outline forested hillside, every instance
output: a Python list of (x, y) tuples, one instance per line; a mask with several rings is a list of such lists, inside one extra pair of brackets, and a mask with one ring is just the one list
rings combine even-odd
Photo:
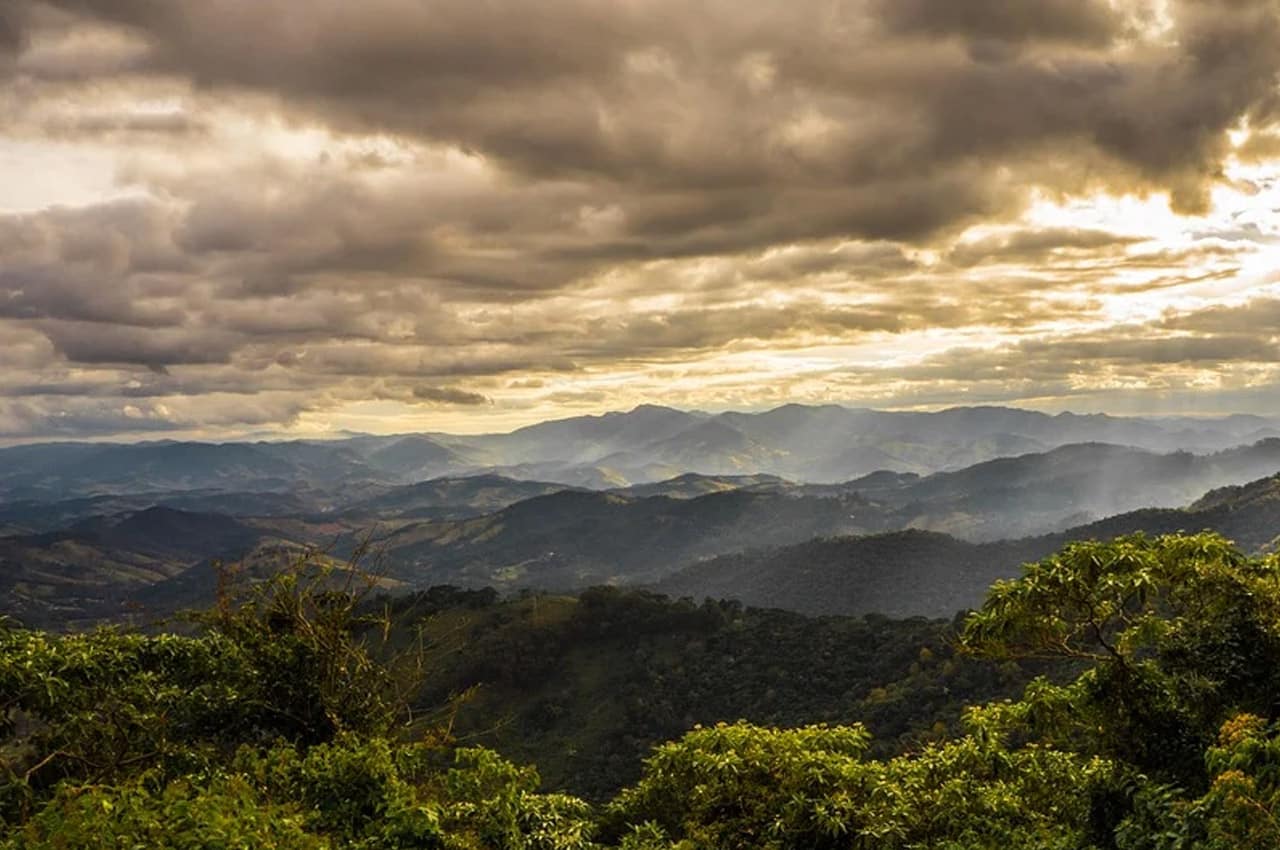
[[(272, 580), (241, 602), (226, 598), (185, 636), (106, 631), (58, 636), (0, 625), (0, 691), (3, 702), (2, 847), (12, 850), (142, 847), (433, 848), (686, 850), (690, 848), (1211, 848), (1280, 846), (1280, 728), (1273, 723), (1280, 685), (1280, 559), (1247, 557), (1216, 536), (1200, 535), (1074, 543), (993, 589), (982, 609), (964, 620), (955, 647), (973, 662), (933, 656), (945, 624), (809, 621), (722, 605), (671, 604), (646, 595), (599, 591), (569, 606), (552, 598), (498, 606), (492, 594), (451, 591), (377, 605), (353, 574), (338, 587), (299, 575)], [(660, 635), (632, 651), (662, 655), (665, 639), (705, 642), (681, 661), (638, 664), (648, 677), (616, 699), (642, 713), (671, 709), (673, 691), (702, 683), (689, 705), (748, 713), (781, 726), (734, 723), (697, 726), (651, 751), (623, 790), (596, 804), (544, 790), (537, 773), (475, 743), (462, 721), (475, 700), (441, 695), (474, 676), (508, 688), (522, 676), (547, 680), (564, 661), (554, 646), (561, 636), (617, 647), (616, 634)], [(917, 703), (934, 688), (946, 694), (963, 682), (972, 689), (962, 722), (894, 739), (892, 723), (918, 723), (933, 709)], [(980, 702), (1016, 680), (994, 664), (1035, 660), (1056, 665), (1062, 678), (1031, 680), (1017, 698)], [(573, 711), (589, 727), (593, 705), (546, 702), (512, 722), (555, 724), (558, 711)], [(774, 692), (760, 691), (735, 659), (775, 657)], [(904, 677), (853, 702), (870, 682), (899, 668), (915, 653)], [(461, 659), (448, 636), (471, 629), (463, 644), (484, 650)], [(828, 671), (803, 695), (799, 678), (821, 667)], [(875, 705), (893, 706), (896, 687), (905, 698), (881, 718)], [(585, 746), (610, 743), (587, 732)]]
[(500, 602), (492, 592), (437, 588), (428, 592), (395, 598), (390, 609), (405, 641), (405, 627), (418, 626), (431, 675), (417, 702), (424, 711), (462, 692), (469, 696), (456, 718), (454, 733), (538, 766), (547, 787), (600, 799), (638, 777), (641, 760), (652, 746), (698, 725), (741, 719), (768, 725), (865, 722), (873, 737), (872, 750), (884, 756), (957, 729), (964, 704), (1018, 693), (1034, 671), (1047, 672), (1045, 665), (996, 664), (955, 655), (956, 632), (950, 620), (830, 617), (811, 618), (779, 610), (745, 609), (735, 602), (672, 600), (642, 591), (594, 588), (577, 597), (532, 595)]
[(921, 474), (953, 471), (1016, 455), (1044, 454), (1061, 447), (1095, 442), (1157, 454), (1188, 452), (1206, 456), (1280, 436), (1280, 420), (1248, 416), (1189, 419), (1041, 413), (1010, 408), (976, 407), (917, 413), (792, 404), (762, 412), (709, 415), (644, 404), (630, 411), (549, 421), (504, 434), (472, 435), (441, 434), (359, 435), (340, 439), (242, 442), (50, 443), (0, 448), (0, 499), (47, 503), (87, 497), (159, 497), (201, 493), (273, 494), (315, 510), (327, 510), (377, 497), (389, 489), (435, 478), (486, 475), (602, 490), (649, 484), (691, 473), (717, 477), (770, 475), (801, 482), (839, 483), (883, 470)]
[(659, 591), (676, 596), (734, 598), (751, 605), (777, 607), (815, 615), (880, 613), (892, 616), (947, 617), (964, 608), (977, 606), (991, 582), (1014, 575), (1020, 563), (1042, 556), (1053, 547), (1045, 540), (1034, 540), (973, 544), (939, 533), (911, 530), (877, 535), (815, 539), (791, 546), (751, 550), (697, 562), (655, 584)]
[(636, 499), (612, 493), (566, 491), (520, 502), (496, 513), (471, 520), (446, 523), (414, 523), (397, 528), (377, 540), (377, 548), (391, 575), (421, 584), (459, 583), (474, 586), (524, 587), (562, 590), (609, 582), (636, 584), (656, 580), (689, 560), (772, 542), (798, 542), (821, 534), (862, 533), (882, 527), (878, 511), (856, 493), (827, 498), (795, 497), (782, 493), (733, 490), (684, 500), (658, 496)]

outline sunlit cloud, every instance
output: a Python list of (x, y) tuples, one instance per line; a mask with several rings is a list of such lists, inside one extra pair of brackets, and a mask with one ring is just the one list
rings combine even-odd
[(1117, 411), (1274, 410), (1280, 399), (1275, 352), (1280, 274), (1280, 12), (1273, 0), (1030, 0), (989, 4), (1010, 14), (958, 14), (951, 0), (774, 4), (513, 2), (502, 17), (469, 2), (315, 0), (298, 28), (298, 0), (268, 0), (246, 16), (230, 4), (15, 0), (19, 37), (0, 48), (0, 437), (506, 429), (550, 416), (660, 403), (703, 409), (756, 408), (792, 401), (919, 408), (971, 402)]

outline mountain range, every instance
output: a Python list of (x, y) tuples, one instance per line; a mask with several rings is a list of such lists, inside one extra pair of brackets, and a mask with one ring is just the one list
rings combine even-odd
[[(370, 550), (369, 564), (389, 583), (567, 591), (600, 584), (653, 586), (673, 595), (729, 597), (811, 613), (947, 614), (977, 604), (986, 585), (1073, 538), (1145, 531), (1217, 529), (1258, 551), (1280, 534), (1273, 478), (1280, 470), (1280, 440), (1275, 423), (1251, 416), (1204, 420), (1056, 415), (990, 407), (910, 414), (793, 405), (760, 414), (700, 414), (646, 406), (627, 413), (561, 420), (502, 435), (355, 436), (333, 441), (236, 443), (50, 444), (0, 449), (0, 612), (45, 625), (112, 618), (135, 609), (157, 614), (204, 601), (213, 591), (214, 563), (240, 564), (248, 575), (263, 575), (310, 555), (336, 565), (359, 550)], [(844, 478), (836, 473), (879, 464), (877, 470)]]
[(1132, 533), (1219, 530), (1253, 552), (1268, 548), (1280, 533), (1280, 476), (1210, 491), (1186, 508), (1143, 508), (1051, 534), (979, 543), (936, 532), (897, 526), (893, 512), (853, 491), (822, 495), (749, 487), (687, 498), (567, 490), (519, 501), (501, 510), (467, 519), (390, 522), (372, 533), (341, 523), (289, 517), (232, 517), (156, 507), (112, 517), (95, 517), (59, 531), (0, 537), (0, 610), (35, 624), (70, 623), (135, 614), (161, 615), (212, 599), (216, 563), (232, 564), (256, 577), (310, 557), (337, 566), (358, 549), (369, 548), (365, 562), (387, 586), (422, 587), (434, 585), (570, 590), (598, 584), (647, 585), (674, 596), (734, 598), (756, 606), (785, 608), (811, 614), (881, 613), (896, 616), (945, 616), (978, 604), (991, 581), (1016, 575), (1020, 564), (1045, 556), (1070, 540)]
[(711, 476), (772, 475), (800, 482), (836, 483), (884, 470), (922, 474), (956, 470), (1001, 457), (1045, 452), (1065, 445), (1096, 442), (1160, 452), (1211, 453), (1280, 436), (1280, 420), (1243, 415), (1210, 419), (1120, 417), (1063, 413), (1054, 416), (1009, 408), (959, 408), (933, 413), (886, 412), (830, 406), (789, 405), (766, 412), (707, 414), (646, 405), (628, 412), (566, 419), (535, 425), (506, 434), (470, 436), (426, 434), (351, 437), (337, 440), (236, 443), (157, 442), (130, 444), (53, 443), (0, 448), (0, 499), (45, 501), (99, 495), (124, 495), (160, 491), (287, 492), (321, 510), (358, 495), (375, 496), (382, 488), (446, 476), (488, 474), (598, 489), (659, 482), (690, 472)]

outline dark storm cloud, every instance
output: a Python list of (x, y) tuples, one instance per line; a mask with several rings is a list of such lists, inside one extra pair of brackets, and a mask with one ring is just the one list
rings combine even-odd
[(433, 403), (469, 406), (492, 404), (489, 398), (481, 394), (450, 387), (420, 386), (414, 388), (412, 394), (415, 399)]
[[(308, 4), (305, 27), (292, 0), (247, 4), (201, 0), (61, 0), (55, 5), (79, 15), (124, 26), (147, 42), (151, 73), (181, 75), (208, 89), (265, 93), (338, 126), (395, 132), (460, 145), (528, 176), (589, 180), (623, 188), (634, 240), (691, 233), (677, 252), (719, 251), (838, 233), (912, 239), (1016, 205), (1026, 179), (1076, 189), (1101, 176), (1115, 185), (1171, 186), (1182, 208), (1203, 206), (1206, 186), (1220, 173), (1226, 128), (1272, 108), (1280, 64), (1280, 10), (1274, 0), (1174, 0), (1174, 30), (1165, 42), (1149, 44), (1128, 37), (1132, 24), (1097, 0), (985, 0), (981, 2), (809, 0), (786, 4), (566, 1), (493, 5), (465, 0), (377, 0), (361, 4), (322, 0)], [(993, 63), (948, 40), (951, 34), (1016, 41), (1024, 48)], [(1021, 179), (1010, 185), (1001, 168), (1015, 168)], [(686, 199), (666, 194), (679, 187), (695, 190)]]
[(25, 44), (25, 30), (19, 17), (24, 12), (21, 7), (7, 5), (0, 7), (0, 62), (4, 61), (5, 57), (16, 55)]
[(1107, 43), (1122, 31), (1124, 21), (1114, 8), (1102, 0), (1039, 0), (1033, 3), (1024, 0), (879, 0), (875, 7), (889, 29), (901, 33), (916, 33), (936, 36), (953, 35), (1005, 41), (1058, 40), (1096, 45)]
[(42, 329), (57, 350), (73, 362), (88, 364), (138, 364), (157, 371), (173, 365), (223, 363), (229, 363), (234, 346), (233, 339), (228, 334), (181, 328), (155, 330), (73, 322), (50, 322), (42, 325)]
[(0, 293), (5, 296), (0, 302), (0, 318), (25, 320), (54, 319), (106, 323), (130, 327), (166, 327), (181, 323), (184, 314), (178, 307), (155, 307), (131, 298), (128, 287), (112, 288), (109, 274), (89, 275), (75, 270), (44, 267), (26, 268), (20, 267), (0, 271)]
[[(123, 202), (78, 209), (53, 209), (37, 214), (0, 216), (0, 318), (36, 322), (60, 320), (103, 324), (110, 333), (127, 337), (134, 328), (168, 329), (183, 324), (187, 315), (186, 293), (179, 299), (163, 296), (175, 294), (174, 282), (190, 265), (171, 241), (172, 220), (162, 208), (147, 203)], [(169, 276), (168, 286), (156, 275)]]
[(411, 212), (398, 198), (376, 198), (352, 184), (320, 178), (308, 186), (298, 186), (288, 196), (235, 185), (223, 188), (208, 187), (196, 200), (176, 237), (181, 248), (191, 254), (225, 254), (258, 252), (280, 272), (379, 270), (384, 271), (411, 270), (430, 255), (431, 247), (421, 231), (429, 217)]
[(162, 205), (146, 201), (119, 201), (78, 208), (56, 207), (32, 214), (0, 215), (0, 261), (6, 269), (25, 267), (78, 268), (104, 275), (117, 275), (177, 271), (190, 267), (189, 261), (173, 242), (174, 213)]
[(235, 263), (239, 289), (246, 295), (289, 295), (316, 286), (321, 277), (339, 281), (354, 274), (396, 275), (400, 280), (430, 281), (433, 288), (474, 299), (502, 301), (569, 285), (601, 264), (599, 259), (574, 256), (560, 245), (584, 243), (590, 237), (576, 227), (583, 208), (601, 199), (582, 187), (532, 184), (499, 187), (458, 181), (445, 185), (414, 173), (411, 166), (396, 171), (397, 181), (372, 187), (330, 162), (263, 166), (229, 183), (219, 173), (194, 175), (159, 184), (163, 190), (192, 200), (171, 238), (187, 256)]
[[(25, 321), (50, 341), (56, 353), (74, 364), (132, 366), (162, 372), (171, 367), (235, 364), (232, 375), (145, 391), (191, 393), (239, 387), (248, 393), (268, 385), (314, 392), (332, 378), (495, 375), (529, 371), (563, 372), (638, 358), (674, 360), (731, 346), (754, 348), (972, 325), (1017, 328), (1090, 311), (1092, 305), (1046, 301), (1036, 293), (1056, 284), (997, 277), (972, 280), (957, 299), (957, 281), (925, 271), (898, 246), (882, 243), (798, 247), (767, 255), (726, 258), (731, 278), (706, 290), (706, 301), (616, 315), (606, 300), (594, 311), (565, 312), (534, 300), (491, 308), (455, 282), (438, 281), (437, 253), (421, 252), (406, 277), (398, 249), (380, 254), (367, 246), (419, 240), (436, 213), (394, 201), (380, 207), (348, 189), (333, 188), (306, 195), (328, 199), (309, 220), (302, 205), (288, 199), (282, 207), (232, 193), (177, 214), (139, 202), (0, 219), (0, 285), (0, 316)], [(1123, 246), (1125, 238), (1106, 240), (1094, 232), (1025, 229), (983, 244), (980, 254), (1025, 256), (1050, 249)], [(856, 305), (800, 297), (788, 303), (739, 303), (752, 280), (764, 296), (779, 286), (799, 288), (842, 281), (864, 300)], [(300, 287), (287, 291), (245, 288), (249, 277), (276, 279), (299, 274)], [(677, 286), (662, 267), (636, 278), (635, 292)], [(899, 293), (873, 282), (893, 275), (914, 277)], [(291, 377), (254, 375), (273, 365)], [(609, 282), (600, 298), (628, 288)], [(215, 235), (226, 226), (245, 238)], [(363, 264), (343, 255), (353, 246)], [(518, 253), (512, 261), (532, 262)]]

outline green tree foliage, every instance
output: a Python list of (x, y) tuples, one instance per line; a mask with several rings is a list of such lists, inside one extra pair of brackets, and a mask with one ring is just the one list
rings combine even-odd
[(399, 609), (403, 616), (421, 620), (430, 670), (421, 707), (439, 704), (453, 693), (473, 693), (454, 729), (458, 735), (538, 765), (550, 787), (602, 801), (639, 778), (641, 761), (653, 746), (680, 736), (694, 726), (741, 719), (763, 726), (863, 723), (874, 736), (868, 753), (880, 758), (957, 731), (965, 704), (1017, 695), (1036, 672), (1057, 668), (1056, 680), (1065, 680), (1070, 664), (993, 662), (958, 656), (954, 650), (956, 631), (953, 622), (871, 616), (811, 618), (785, 611), (745, 608), (736, 602), (675, 600), (640, 590), (593, 588), (573, 598), (536, 596), (486, 604), (440, 591)]
[(1139, 791), (1132, 816), (1118, 829), (1118, 846), (1126, 850), (1229, 850), (1236, 848), (1272, 848), (1280, 846), (1280, 729), (1255, 715), (1241, 714), (1224, 723), (1217, 742), (1206, 753), (1206, 764), (1211, 780), (1206, 793), (1198, 798), (1187, 798), (1175, 787), (1152, 784)]
[(35, 816), (16, 828), (0, 846), (8, 850), (96, 850), (100, 848), (360, 848), (364, 850), (407, 850), (413, 848), (460, 850), (586, 850), (593, 827), (586, 804), (568, 797), (536, 794), (537, 772), (511, 765), (487, 750), (458, 750), (453, 766), (440, 764), (440, 749), (422, 744), (391, 745), (387, 740), (344, 733), (332, 742), (304, 749), (284, 744), (264, 749), (242, 748), (229, 763), (211, 771), (163, 782), (151, 773), (114, 785), (63, 785)]
[(4, 767), (0, 782), (3, 850), (73, 850), (95, 848), (443, 848), (447, 850), (573, 850), (589, 846), (593, 827), (587, 804), (566, 796), (540, 794), (537, 771), (513, 766), (492, 752), (397, 738), (409, 718), (400, 691), (417, 686), (401, 682), (369, 652), (379, 623), (358, 613), (365, 608), (359, 588), (327, 589), (324, 579), (304, 580), (295, 572), (266, 585), (240, 605), (227, 601), (199, 619), (203, 632), (185, 635), (147, 635), (110, 630), (58, 636), (0, 625), (0, 682)]
[(643, 824), (651, 845), (657, 837), (669, 838), (679, 847), (787, 850), (1004, 847), (1068, 848), (1080, 846), (1088, 823), (1088, 796), (1079, 791), (1110, 780), (1114, 768), (1109, 763), (1036, 746), (1012, 750), (990, 737), (973, 735), (886, 761), (864, 760), (869, 735), (860, 727), (808, 727), (785, 731), (737, 724), (693, 731), (681, 741), (661, 746), (646, 763), (645, 776), (610, 805), (609, 814), (618, 824)]
[(291, 573), (265, 586), (242, 604), (225, 603), (200, 618), (206, 629), (202, 635), (147, 635), (107, 629), (85, 634), (54, 635), (7, 628), (0, 629), (0, 706), (11, 780), (4, 800), (9, 805), (22, 805), (65, 779), (100, 785), (155, 771), (166, 778), (217, 765), (244, 743), (261, 744), (282, 740), (306, 745), (324, 742), (345, 729), (373, 736), (387, 732), (400, 711), (396, 686), (387, 669), (373, 661), (361, 636), (370, 625), (355, 615), (359, 594), (322, 591)]
[(967, 621), (963, 644), (974, 653), (997, 657), (1042, 657), (1079, 659), (1091, 665), (1073, 686), (1052, 696), (1064, 710), (1046, 712), (1048, 690), (1041, 689), (1041, 721), (1050, 714), (1062, 722), (1053, 730), (1041, 722), (1041, 734), (1063, 737), (1133, 764), (1165, 780), (1199, 788), (1207, 781), (1203, 755), (1222, 723), (1239, 710), (1267, 716), (1280, 700), (1280, 566), (1275, 557), (1250, 560), (1217, 535), (1130, 537), (1107, 543), (1074, 543), (1056, 555), (1028, 567), (1022, 579), (996, 584), (985, 607)]
[[(202, 619), (203, 631), (184, 635), (141, 635), (112, 630), (58, 637), (0, 625), (0, 685), (3, 825), (0, 850), (88, 850), (92, 848), (280, 848), (492, 850), (987, 850), (1028, 847), (1054, 850), (1209, 850), (1280, 848), (1280, 730), (1274, 711), (1280, 692), (1280, 565), (1275, 558), (1247, 559), (1219, 537), (1199, 535), (1078, 543), (1026, 569), (1023, 578), (999, 585), (963, 629), (963, 649), (997, 661), (1031, 657), (1075, 666), (1074, 682), (1032, 681), (1020, 697), (971, 706), (957, 732), (895, 754), (878, 753), (864, 724), (847, 722), (776, 727), (739, 722), (701, 726), (653, 750), (636, 781), (598, 809), (574, 797), (542, 792), (539, 774), (486, 749), (461, 746), (412, 725), (395, 655), (390, 668), (373, 662), (372, 647), (397, 631), (360, 612), (377, 610), (357, 593), (284, 580), (240, 606), (225, 605)], [(742, 611), (597, 592), (561, 624), (604, 641), (612, 628), (632, 634), (693, 627), (705, 643), (741, 619)], [(494, 600), (454, 594), (453, 602), (417, 598), (399, 613), (461, 602), (472, 612), (490, 611)]]
[(206, 777), (198, 782), (183, 778), (161, 785), (137, 781), (105, 786), (65, 787), (32, 818), (0, 843), (7, 850), (109, 850), (144, 847), (159, 850), (191, 850), (195, 848), (234, 848), (269, 847), (284, 850), (317, 850), (331, 846), (327, 840), (304, 829), (305, 816), (297, 804), (279, 804), (267, 799), (242, 777)]

